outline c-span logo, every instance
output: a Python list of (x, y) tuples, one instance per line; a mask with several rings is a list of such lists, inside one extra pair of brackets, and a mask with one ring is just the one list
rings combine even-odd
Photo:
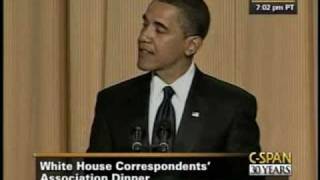
[(291, 152), (251, 152), (249, 156), (249, 162), (250, 160), (249, 169), (249, 175), (254, 176), (291, 176), (292, 174), (292, 157)]

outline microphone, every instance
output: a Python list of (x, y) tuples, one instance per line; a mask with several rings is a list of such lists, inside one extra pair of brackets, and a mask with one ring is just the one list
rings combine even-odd
[(167, 152), (169, 151), (169, 147), (168, 140), (170, 136), (170, 127), (167, 122), (162, 122), (159, 128), (158, 133), (158, 137), (160, 141), (159, 146), (159, 151), (162, 152)]
[(141, 127), (140, 126), (136, 126), (134, 129), (133, 136), (132, 151), (135, 152), (141, 152), (143, 147), (142, 142), (143, 131)]

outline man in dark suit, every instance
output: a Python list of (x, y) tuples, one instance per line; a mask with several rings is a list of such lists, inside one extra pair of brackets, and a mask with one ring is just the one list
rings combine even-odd
[(139, 53), (137, 65), (139, 69), (150, 72), (140, 76), (105, 89), (98, 93), (94, 122), (92, 126), (90, 142), (88, 152), (129, 152), (133, 150), (134, 137), (137, 130), (142, 147), (146, 147), (143, 151), (156, 151), (159, 144), (165, 142), (165, 151), (180, 152), (242, 152), (259, 151), (259, 130), (255, 120), (257, 107), (255, 97), (240, 88), (202, 73), (196, 66), (193, 61), (194, 56), (201, 46), (203, 41), (207, 34), (210, 22), (210, 16), (208, 8), (202, 0), (152, 0), (143, 17), (143, 26), (138, 39)]

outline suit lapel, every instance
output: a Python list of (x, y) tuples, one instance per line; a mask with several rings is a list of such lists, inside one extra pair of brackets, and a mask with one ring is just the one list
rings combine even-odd
[(179, 152), (188, 152), (192, 151), (193, 147), (195, 146), (203, 127), (203, 120), (202, 115), (206, 112), (208, 107), (205, 104), (205, 99), (201, 95), (201, 88), (202, 74), (197, 68), (195, 74), (188, 97), (186, 102), (181, 121), (180, 126), (177, 133), (174, 147), (174, 151)]

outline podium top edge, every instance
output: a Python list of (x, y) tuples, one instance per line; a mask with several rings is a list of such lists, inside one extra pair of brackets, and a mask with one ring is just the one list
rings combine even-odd
[(140, 157), (150, 158), (165, 157), (241, 157), (248, 156), (248, 153), (34, 153), (33, 156), (34, 157), (38, 158), (43, 157), (49, 157), (47, 158), (54, 157), (107, 157), (114, 158), (121, 157), (135, 157), (133, 158)]

